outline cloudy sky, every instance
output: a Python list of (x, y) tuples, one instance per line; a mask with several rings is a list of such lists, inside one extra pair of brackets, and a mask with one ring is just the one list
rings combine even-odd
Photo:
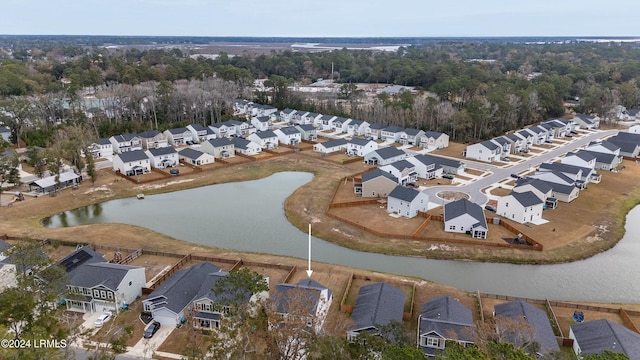
[(0, 0), (0, 34), (51, 34), (193, 36), (247, 36), (320, 37), (343, 36), (360, 37), (381, 36), (640, 36), (640, 0), (539, 0), (528, 2), (512, 0), (385, 0), (114, 0)]

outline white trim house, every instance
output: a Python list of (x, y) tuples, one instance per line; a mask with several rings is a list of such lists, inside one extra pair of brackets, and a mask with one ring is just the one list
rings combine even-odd
[(472, 238), (481, 239), (486, 239), (488, 230), (488, 228), (484, 212), (481, 206), (463, 198), (446, 204), (444, 206), (444, 232), (462, 233), (466, 233), (470, 234)]
[(163, 147), (165, 148), (150, 149), (144, 152), (151, 161), (151, 166), (155, 168), (161, 169), (175, 166), (179, 163), (179, 159), (178, 152), (172, 147)]
[(416, 190), (412, 188), (398, 185), (389, 194), (387, 198), (387, 212), (397, 214), (407, 218), (412, 218), (417, 216), (418, 211), (425, 212), (427, 211), (429, 200), (428, 194), (424, 192)]
[(122, 154), (116, 154), (113, 160), (113, 170), (118, 171), (122, 174), (129, 176), (141, 175), (151, 172), (151, 167), (150, 160), (143, 150), (134, 150), (121, 153)]

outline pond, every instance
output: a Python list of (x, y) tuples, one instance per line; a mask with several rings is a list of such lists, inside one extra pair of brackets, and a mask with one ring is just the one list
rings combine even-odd
[[(281, 172), (260, 180), (222, 184), (156, 195), (147, 195), (143, 201), (133, 198), (114, 200), (65, 212), (44, 220), (45, 226), (56, 227), (98, 223), (124, 223), (142, 226), (173, 237), (195, 243), (243, 251), (276, 254), (307, 259), (308, 236), (288, 222), (284, 215), (283, 202), (297, 188), (312, 180), (313, 174), (300, 172)], [(565, 264), (549, 265), (521, 265), (458, 261), (436, 260), (412, 257), (392, 256), (351, 250), (317, 238), (312, 239), (312, 260), (322, 262), (423, 278), (467, 290), (534, 298), (619, 303), (637, 303), (640, 290), (640, 243), (632, 236), (640, 232), (640, 208), (636, 207), (628, 214), (625, 237), (612, 249), (585, 260)]]

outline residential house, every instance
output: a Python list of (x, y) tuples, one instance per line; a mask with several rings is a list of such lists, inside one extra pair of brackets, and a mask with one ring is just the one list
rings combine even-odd
[(581, 128), (588, 129), (598, 129), (599, 127), (600, 119), (597, 115), (576, 114), (571, 120), (578, 126)]
[(564, 174), (557, 172), (546, 172), (542, 173), (537, 173), (529, 177), (545, 182), (552, 190), (551, 197), (564, 202), (570, 202), (579, 196), (579, 188)]
[(317, 118), (315, 124), (318, 129), (323, 131), (327, 131), (332, 129), (332, 121), (338, 117), (331, 115), (322, 115), (318, 120)]
[(539, 198), (536, 194), (531, 191), (525, 192), (513, 192), (506, 196), (500, 198), (497, 203), (497, 213), (505, 218), (522, 224), (529, 223), (534, 223), (542, 218), (542, 214), (545, 201)]
[(113, 144), (106, 138), (100, 138), (97, 142), (90, 145), (89, 150), (95, 159), (100, 158), (105, 158), (113, 156)]
[(314, 125), (310, 124), (305, 124), (301, 125), (297, 125), (295, 126), (301, 134), (301, 138), (302, 140), (311, 141), (316, 141), (317, 139), (317, 130)]
[(369, 125), (369, 126), (365, 131), (365, 136), (368, 137), (372, 138), (374, 140), (378, 140), (382, 139), (382, 130), (386, 128), (387, 127), (383, 125), (378, 123), (373, 123)]
[(297, 284), (283, 283), (276, 285), (273, 299), (276, 305), (276, 312), (284, 317), (299, 316), (304, 316), (308, 327), (313, 328), (316, 333), (321, 333), (332, 301), (332, 291), (323, 285), (311, 279), (301, 279)]
[(517, 131), (515, 134), (521, 138), (522, 138), (524, 142), (522, 146), (522, 150), (525, 150), (522, 152), (525, 152), (529, 150), (534, 144), (535, 138), (537, 138), (537, 134), (535, 134), (525, 129), (524, 129)]
[(540, 199), (545, 202), (545, 204), (548, 208), (555, 209), (557, 206), (557, 199), (553, 198), (553, 190), (551, 186), (544, 181), (536, 179), (530, 178), (522, 178), (517, 180), (513, 188), (512, 187), (512, 192), (532, 192)]
[(317, 113), (309, 112), (300, 117), (301, 121), (301, 125), (314, 125), (318, 119), (320, 119), (322, 115)]
[[(633, 125), (628, 128), (627, 132), (635, 134), (640, 134), (640, 125)], [(0, 131), (2, 131), (1, 129)]]
[(597, 152), (586, 150), (579, 150), (578, 153), (585, 152), (591, 154), (595, 157), (595, 169), (605, 170), (609, 171), (613, 170), (621, 163), (622, 159), (621, 157), (614, 154), (607, 153), (601, 152)]
[(397, 214), (407, 218), (412, 218), (416, 216), (418, 212), (426, 212), (428, 207), (429, 198), (427, 193), (415, 189), (412, 187), (405, 187), (398, 184), (389, 194), (387, 198), (387, 212)]
[(465, 153), (465, 157), (472, 159), (488, 162), (500, 161), (502, 153), (502, 148), (495, 143), (491, 141), (483, 141), (483, 142), (470, 145), (467, 146)]
[(159, 148), (168, 146), (168, 141), (164, 134), (157, 130), (148, 130), (137, 135), (141, 139), (142, 146), (145, 150)]
[(400, 142), (401, 136), (404, 131), (405, 130), (401, 127), (397, 126), (389, 126), (381, 130), (381, 140), (382, 140), (389, 143)]
[(151, 166), (155, 168), (161, 169), (169, 167), (174, 167), (179, 163), (179, 159), (178, 152), (174, 148), (169, 146), (169, 147), (160, 148), (147, 150), (145, 153), (151, 161)]
[(236, 132), (236, 127), (234, 124), (227, 122), (222, 122), (218, 123), (215, 123), (208, 126), (216, 136), (216, 138), (220, 138), (229, 137), (235, 135), (239, 135), (241, 134)]
[(537, 171), (541, 172), (548, 171), (558, 171), (573, 179), (578, 183), (583, 183), (585, 184), (589, 182), (598, 183), (600, 182), (601, 178), (600, 174), (596, 173), (594, 169), (586, 167), (582, 167), (568, 164), (558, 163), (541, 163)]
[(371, 165), (387, 165), (391, 163), (396, 161), (406, 159), (407, 155), (404, 151), (392, 146), (388, 147), (384, 147), (365, 154), (364, 158), (364, 162)]
[(417, 182), (418, 175), (415, 169), (415, 165), (404, 158), (403, 160), (399, 160), (387, 165), (381, 166), (380, 169), (384, 171), (388, 172), (398, 179), (398, 184), (403, 186), (409, 184)]
[(138, 150), (142, 150), (142, 143), (140, 138), (135, 134), (125, 134), (123, 135), (115, 135), (109, 138), (109, 140), (112, 144), (114, 152), (119, 154), (130, 151)]
[(640, 109), (625, 109), (622, 113), (622, 119), (628, 121), (640, 121)]
[(213, 139), (217, 136), (208, 126), (206, 127), (199, 124), (191, 124), (186, 127), (191, 133), (193, 141), (199, 143), (205, 142), (205, 141)]
[(281, 122), (292, 123), (292, 115), (297, 111), (292, 109), (287, 108), (285, 109), (280, 111), (278, 115), (278, 118)]
[(237, 114), (246, 114), (251, 111), (249, 109), (253, 103), (247, 100), (240, 99), (236, 99), (233, 104), (234, 113)]
[(261, 146), (261, 148), (269, 150), (277, 148), (279, 144), (278, 136), (271, 130), (257, 132), (248, 136), (248, 139), (256, 143)]
[(502, 137), (497, 137), (490, 140), (499, 146), (501, 150), (500, 158), (503, 159), (510, 157), (508, 156), (513, 153), (512, 148), (513, 143), (507, 137), (501, 136)]
[(201, 144), (201, 151), (213, 155), (217, 159), (224, 159), (235, 156), (235, 148), (233, 142), (225, 137), (221, 137), (223, 138), (218, 138), (207, 141)]
[(548, 129), (545, 128), (541, 126), (532, 126), (530, 127), (523, 130), (525, 130), (529, 132), (533, 135), (533, 145), (542, 145), (551, 140), (552, 137)]
[(56, 175), (53, 175), (42, 178), (29, 183), (29, 191), (35, 191), (42, 194), (46, 194), (57, 190), (66, 188), (75, 185), (79, 184), (81, 181), (81, 176), (75, 173), (73, 170), (69, 169), (68, 171), (61, 172), (56, 180)]
[(116, 154), (112, 163), (114, 171), (118, 171), (122, 174), (129, 176), (141, 175), (151, 172), (151, 165), (150, 160), (143, 150), (134, 150)]
[(427, 302), (422, 304), (421, 310), (418, 320), (418, 345), (428, 357), (433, 357), (443, 354), (446, 345), (446, 341), (454, 341), (466, 346), (473, 343), (475, 330), (472, 311), (453, 297), (448, 295), (444, 296), (433, 297)]
[(572, 165), (587, 168), (595, 169), (596, 161), (596, 156), (588, 152), (579, 151), (574, 153), (568, 153), (562, 158), (560, 162), (564, 164)]
[(359, 120), (351, 119), (347, 124), (346, 131), (348, 135), (353, 136), (364, 136), (366, 135), (366, 131), (369, 126), (369, 123), (365, 121), (361, 120)]
[(144, 311), (150, 312), (154, 320), (160, 322), (162, 325), (175, 326), (183, 322), (185, 318), (185, 311), (202, 290), (207, 290), (211, 291), (211, 287), (203, 289), (203, 285), (209, 286), (210, 282), (206, 280), (212, 274), (218, 274), (222, 271), (218, 267), (208, 262), (203, 262), (187, 268), (184, 268), (177, 271), (155, 288), (142, 302)]
[(590, 142), (585, 148), (585, 150), (595, 152), (601, 153), (612, 154), (620, 157), (620, 147), (609, 141), (604, 140), (602, 141), (594, 142)]
[(377, 334), (377, 327), (381, 325), (386, 325), (392, 322), (402, 322), (404, 313), (405, 293), (401, 290), (385, 282), (380, 282), (373, 284), (362, 286), (359, 291), (351, 316), (353, 325), (347, 333), (347, 338), (352, 341), (361, 333), (366, 332), (373, 335)]
[(444, 205), (444, 232), (465, 233), (470, 234), (472, 238), (481, 239), (486, 239), (488, 228), (484, 212), (481, 206), (463, 198), (455, 201), (450, 202)]
[[(523, 321), (531, 327), (533, 339), (540, 345), (538, 354), (547, 354), (552, 351), (559, 351), (560, 349), (546, 312), (521, 300), (499, 304), (494, 306), (494, 313), (496, 321), (497, 332), (503, 334), (508, 341), (513, 342), (520, 338), (516, 332), (522, 331), (519, 329), (514, 330), (511, 326), (500, 326), (503, 317), (517, 322)], [(524, 344), (514, 344), (520, 346)]]
[(370, 152), (378, 149), (378, 143), (372, 140), (368, 140), (360, 138), (355, 138), (355, 137), (348, 141), (347, 146), (347, 155), (359, 156), (363, 157)]
[(299, 130), (294, 126), (289, 126), (287, 127), (283, 127), (275, 130), (274, 132), (278, 139), (278, 141), (282, 144), (295, 146), (301, 143), (301, 134)]
[(258, 144), (252, 141), (242, 138), (234, 137), (230, 139), (234, 146), (234, 150), (239, 153), (249, 156), (253, 156), (258, 154), (262, 151), (262, 147)]
[(570, 325), (569, 339), (573, 339), (573, 351), (579, 359), (584, 355), (601, 354), (607, 350), (612, 352), (626, 355), (630, 360), (640, 360), (640, 335), (624, 326), (615, 323), (608, 319), (600, 319), (577, 324)]
[(419, 178), (422, 178), (428, 180), (438, 177), (442, 176), (443, 170), (442, 166), (439, 165), (435, 157), (423, 154), (420, 154), (412, 157), (408, 157), (405, 159), (415, 166), (414, 170)]
[[(225, 278), (229, 273), (218, 270), (219, 271), (212, 271), (205, 275), (199, 287), (198, 291), (191, 302), (193, 326), (196, 328), (207, 330), (220, 329), (222, 317), (230, 312), (231, 308), (220, 303), (228, 294), (214, 294), (212, 290), (217, 282), (221, 279)], [(207, 264), (206, 267), (211, 267), (211, 270), (215, 270), (217, 267), (211, 264)], [(243, 301), (248, 302), (250, 297), (250, 293), (246, 293), (246, 297)]]
[(255, 117), (251, 119), (251, 124), (255, 127), (257, 131), (265, 131), (270, 130), (272, 125), (272, 121), (271, 117), (267, 116), (263, 116), (259, 117)]
[(123, 305), (130, 304), (142, 295), (142, 288), (146, 285), (145, 269), (141, 267), (116, 264), (107, 262), (103, 255), (96, 252), (89, 247), (85, 246), (77, 249), (57, 263), (66, 271), (67, 279), (67, 292), (63, 293), (67, 309), (89, 313), (111, 311), (118, 313)]
[(194, 138), (192, 132), (185, 127), (179, 127), (181, 128), (166, 129), (164, 133), (166, 137), (168, 142), (175, 147), (184, 145), (188, 142), (193, 142)]
[(416, 146), (420, 145), (421, 139), (425, 133), (423, 130), (409, 128), (405, 128), (401, 133), (399, 142), (404, 145), (409, 145)]
[(179, 160), (192, 165), (199, 166), (215, 163), (215, 159), (213, 155), (205, 153), (195, 149), (189, 148), (184, 148), (178, 152)]
[(343, 133), (347, 130), (347, 125), (350, 121), (350, 119), (345, 118), (341, 117), (337, 117), (332, 120), (331, 125), (331, 130), (335, 133), (339, 133), (337, 134)]
[(340, 138), (338, 139), (330, 140), (322, 143), (318, 143), (313, 146), (314, 151), (326, 154), (337, 152), (347, 151), (348, 144), (347, 140)]
[(393, 175), (378, 168), (367, 172), (363, 173), (361, 177), (362, 181), (360, 184), (354, 184), (354, 193), (363, 195), (361, 197), (379, 197), (386, 198), (391, 191), (398, 185), (398, 179)]
[(561, 122), (555, 119), (551, 119), (541, 123), (540, 126), (546, 129), (550, 133), (549, 140), (551, 140), (554, 138), (562, 138), (569, 134), (569, 131), (567, 131), (567, 124)]
[(512, 143), (511, 148), (511, 152), (514, 154), (521, 152), (525, 149), (526, 140), (517, 134), (515, 133), (511, 133), (504, 136)]
[(251, 117), (268, 116), (277, 113), (278, 109), (270, 105), (254, 104), (251, 113)]
[(632, 133), (633, 132), (625, 133), (621, 132), (617, 135), (606, 139), (620, 148), (620, 156), (635, 158), (640, 154), (640, 134)]
[(308, 112), (300, 110), (297, 110), (291, 114), (291, 123), (294, 124), (304, 124), (306, 119), (306, 114), (307, 116)]
[(433, 150), (437, 150), (445, 148), (449, 146), (449, 135), (440, 132), (430, 131), (426, 131), (423, 135), (420, 140), (420, 146), (424, 149)]

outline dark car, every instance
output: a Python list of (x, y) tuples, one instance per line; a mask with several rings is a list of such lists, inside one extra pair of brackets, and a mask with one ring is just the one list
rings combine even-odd
[(150, 338), (158, 331), (161, 326), (161, 325), (159, 322), (155, 321), (153, 321), (146, 329), (144, 332), (144, 338)]
[(513, 173), (509, 175), (511, 176), (511, 177), (516, 179), (520, 179), (521, 177), (520, 175)]
[(485, 208), (487, 210), (492, 212), (496, 212), (497, 210), (495, 206), (490, 205), (486, 205)]
[(454, 179), (454, 176), (450, 174), (445, 174), (441, 176), (443, 177), (441, 178), (450, 179)]

